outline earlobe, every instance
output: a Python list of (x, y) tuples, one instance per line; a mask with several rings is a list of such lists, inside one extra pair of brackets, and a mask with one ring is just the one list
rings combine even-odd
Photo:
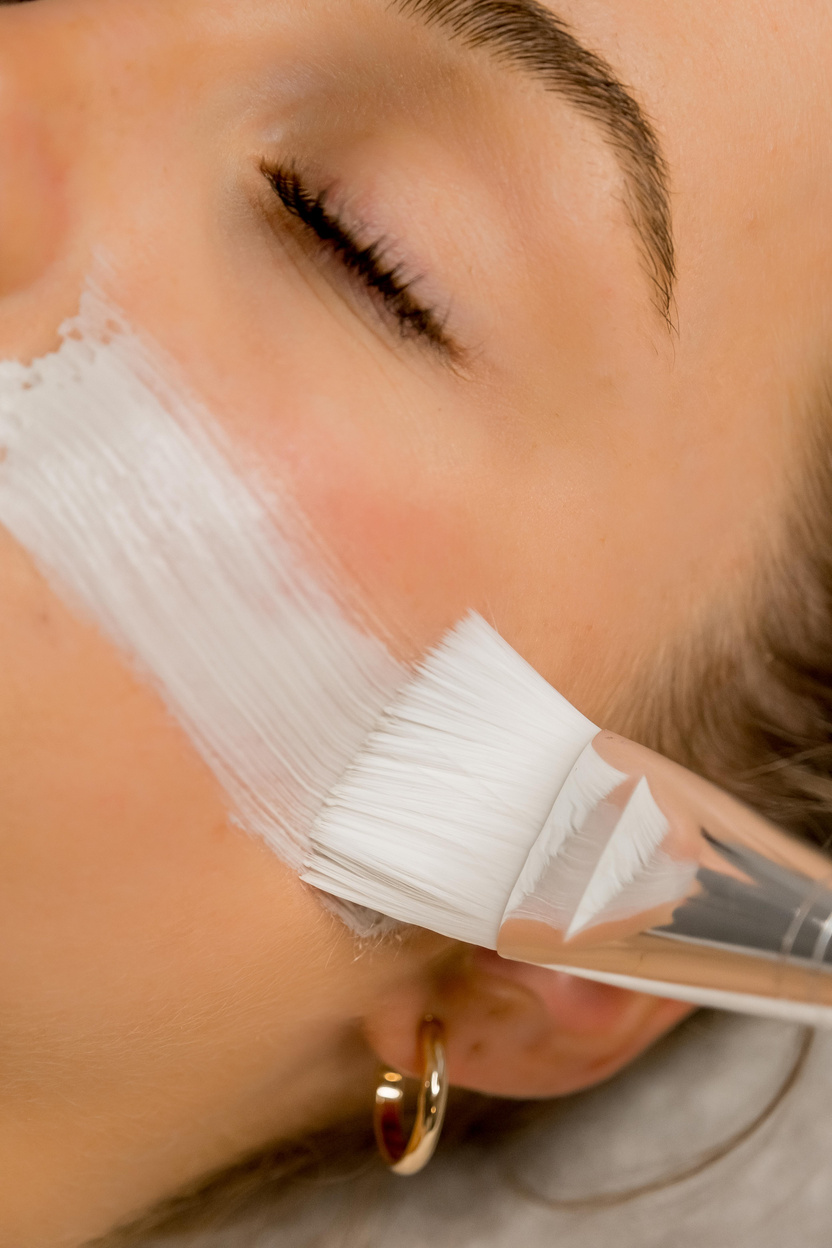
[(690, 1011), (686, 1005), (590, 982), (540, 967), (505, 961), (487, 950), (469, 950), (455, 963), (439, 972), (432, 983), (403, 988), (367, 1026), (368, 1035), (381, 1058), (409, 1072), (416, 1068), (415, 1040), (419, 1021), (427, 1010), (441, 1018), (445, 1026), (449, 1075), (452, 1084), (492, 1095), (522, 1098), (543, 1098), (568, 1094), (604, 1080), (624, 1066)]

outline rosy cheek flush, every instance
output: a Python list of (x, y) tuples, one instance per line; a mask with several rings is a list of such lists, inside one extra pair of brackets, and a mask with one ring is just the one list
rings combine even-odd
[[(523, 960), (681, 1000), (824, 1024), (832, 1024), (832, 863), (692, 773), (589, 722), (476, 615), (465, 617), (413, 670), (405, 668), (354, 618), (292, 501), (245, 478), (219, 425), (183, 385), (170, 362), (92, 289), (56, 352), (30, 365), (0, 361), (0, 521), (30, 553), (57, 592), (106, 636), (161, 697), (224, 787), (233, 819), (266, 842), (308, 882), (340, 900)], [(358, 928), (372, 920), (346, 907), (343, 912)]]

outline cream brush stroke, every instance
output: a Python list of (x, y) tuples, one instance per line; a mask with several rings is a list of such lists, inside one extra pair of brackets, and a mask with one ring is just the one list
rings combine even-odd
[(310, 829), (324, 801), (406, 673), (381, 642), (351, 623), (332, 594), (323, 588), (289, 535), (294, 527), (289, 503), (263, 496), (231, 468), (230, 450), (220, 428), (202, 405), (171, 379), (172, 369), (99, 294), (85, 293), (78, 317), (64, 326), (59, 350), (31, 364), (0, 361), (0, 521), (31, 554), (56, 591), (103, 631), (156, 689), (224, 787), (239, 824), (262, 837), (286, 863), (299, 870), (306, 856)]

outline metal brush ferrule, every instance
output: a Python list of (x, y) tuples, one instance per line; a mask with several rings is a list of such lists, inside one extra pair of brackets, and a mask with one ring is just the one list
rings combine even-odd
[(600, 732), (584, 750), (562, 788), (511, 895), (499, 931), (498, 952), (510, 959), (544, 964), (694, 1002), (783, 1014), (783, 1002), (794, 1005), (794, 1016), (832, 1024), (832, 862), (821, 853), (783, 832), (713, 785), (655, 753), (611, 733)]

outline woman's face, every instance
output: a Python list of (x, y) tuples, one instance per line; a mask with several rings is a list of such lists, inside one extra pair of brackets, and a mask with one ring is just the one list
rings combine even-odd
[[(48, 350), (92, 278), (169, 354), (263, 479), (291, 492), (359, 598), (409, 658), (474, 607), (587, 715), (616, 727), (632, 715), (661, 653), (741, 606), (783, 514), (796, 440), (823, 375), (832, 289), (832, 94), (828, 90), (832, 12), (824, 0), (734, 3), (571, 0), (544, 9), (518, 2), (513, 46), (498, 41), (491, 0), (133, 0), (31, 0), (0, 13), (0, 355), (28, 360)], [(362, 1027), (406, 1064), (410, 1031), (450, 954), (445, 942), (420, 934), (363, 950), (268, 850), (230, 825), (219, 785), (126, 662), (47, 589), (24, 552), (3, 534), (0, 699), (0, 980), (2, 1244), (50, 1244), (91, 1233), (162, 1191), (274, 1135), (297, 1131), (366, 1095), (370, 1063), (355, 1037)], [(501, 1010), (531, 994), (556, 1031), (524, 1020), (513, 1040), (535, 1055), (502, 1085), (481, 1050), (495, 1047), (486, 1003), (460, 1023), (455, 1076), (467, 1085), (519, 1095), (551, 1095), (605, 1074), (670, 1021), (637, 1003), (513, 981), (480, 964)], [(611, 63), (649, 123), (617, 86), (581, 95), (581, 53), (546, 16), (555, 9), (582, 43)], [(447, 1012), (469, 991), (456, 961), (441, 980)], [(675, 283), (663, 230), (668, 203), (676, 251)], [(650, 125), (671, 175), (666, 203)]]

